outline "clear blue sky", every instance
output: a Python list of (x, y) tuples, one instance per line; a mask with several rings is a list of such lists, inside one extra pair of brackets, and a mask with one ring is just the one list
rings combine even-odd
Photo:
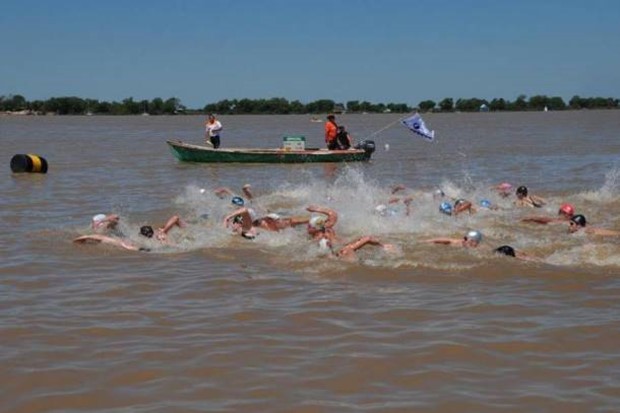
[(569, 97), (620, 97), (620, 0), (373, 0), (297, 1), (293, 0), (145, 1), (1, 0), (0, 5), (0, 95), (21, 94), (30, 100), (67, 96), (119, 101), (125, 98), (144, 99), (177, 97), (189, 108), (199, 108), (222, 99), (282, 97), (306, 103), (317, 99), (352, 100), (417, 105), (421, 100), (446, 98), (505, 98), (513, 101), (519, 94)]

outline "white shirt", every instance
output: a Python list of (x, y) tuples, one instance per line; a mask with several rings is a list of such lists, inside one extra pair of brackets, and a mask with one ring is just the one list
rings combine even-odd
[(223, 128), (221, 123), (217, 120), (216, 120), (212, 123), (206, 123), (205, 129), (208, 134), (210, 137), (219, 135), (219, 134), (222, 129)]

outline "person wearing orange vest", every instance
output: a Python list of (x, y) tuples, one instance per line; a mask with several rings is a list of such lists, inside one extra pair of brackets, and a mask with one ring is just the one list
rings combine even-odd
[(337, 137), (338, 131), (338, 126), (336, 123), (334, 114), (327, 115), (327, 121), (325, 124), (325, 141), (327, 145), (327, 149), (332, 150), (338, 149)]

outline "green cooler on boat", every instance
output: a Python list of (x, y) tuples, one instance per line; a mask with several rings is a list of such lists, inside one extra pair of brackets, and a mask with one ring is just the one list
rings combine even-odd
[(305, 150), (305, 136), (297, 135), (290, 136), (283, 136), (283, 150), (291, 150), (295, 151), (300, 150)]

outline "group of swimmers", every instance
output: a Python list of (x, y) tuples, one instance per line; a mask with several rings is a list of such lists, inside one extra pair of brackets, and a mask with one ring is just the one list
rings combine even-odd
[[(311, 215), (286, 217), (276, 213), (267, 211), (259, 215), (250, 204), (254, 198), (249, 185), (243, 185), (241, 197), (226, 187), (217, 188), (213, 192), (218, 198), (230, 200), (230, 207), (234, 209), (223, 217), (222, 226), (232, 233), (249, 240), (255, 239), (262, 231), (277, 232), (304, 226), (309, 239), (316, 243), (320, 251), (330, 256), (346, 259), (350, 259), (355, 256), (355, 252), (366, 246), (378, 246), (388, 253), (396, 251), (394, 244), (386, 243), (376, 237), (367, 235), (336, 247), (341, 241), (336, 233), (335, 226), (338, 220), (338, 214), (334, 209), (317, 205), (309, 205), (304, 209)], [(150, 251), (148, 247), (140, 246), (127, 239), (117, 232), (120, 216), (113, 214), (97, 214), (92, 219), (91, 227), (94, 233), (77, 237), (74, 243), (103, 243), (134, 251)], [(524, 223), (547, 224), (568, 224), (568, 233), (583, 231), (589, 234), (608, 236), (620, 236), (620, 231), (589, 227), (584, 215), (575, 213), (573, 205), (566, 203), (559, 206), (557, 216), (530, 216), (522, 219)], [(442, 190), (438, 190), (432, 195), (439, 205), (439, 213), (456, 216), (465, 213), (474, 214), (479, 207), (492, 210), (499, 208), (488, 200), (484, 199), (477, 205), (466, 199), (449, 199)], [(408, 189), (402, 185), (397, 185), (391, 191), (392, 195), (386, 203), (378, 205), (374, 212), (380, 216), (393, 215), (396, 210), (391, 205), (403, 202), (405, 216), (411, 215), (412, 196), (397, 196)], [(470, 229), (460, 238), (435, 238), (423, 240), (424, 243), (476, 248), (482, 243), (483, 235), (479, 230)], [(164, 225), (156, 229), (149, 226), (142, 226), (139, 232), (142, 237), (151, 238), (165, 245), (168, 241), (167, 235), (174, 227), (183, 228), (186, 224), (179, 216), (175, 215), (168, 219)], [(528, 193), (528, 189), (524, 185), (516, 188), (513, 206), (539, 208), (547, 204), (545, 199)], [(538, 260), (533, 257), (508, 245), (502, 245), (491, 250), (497, 253), (527, 260)], [(506, 198), (512, 196), (512, 185), (504, 182), (493, 187), (501, 197)]]
[[(585, 216), (581, 214), (576, 214), (574, 206), (569, 203), (564, 203), (559, 206), (557, 216), (529, 216), (522, 219), (523, 223), (548, 224), (568, 224), (568, 233), (575, 233), (583, 230), (586, 234), (605, 236), (620, 236), (620, 231), (598, 228), (587, 226), (587, 221)], [(459, 245), (470, 248), (476, 248), (482, 240), (482, 233), (476, 230), (470, 230), (462, 239), (442, 238), (437, 238), (425, 241), (438, 244)], [(519, 186), (515, 192), (514, 206), (519, 207), (541, 208), (548, 203), (545, 199), (528, 193), (527, 187)], [(474, 213), (476, 209), (472, 202), (462, 199), (457, 199), (452, 203), (443, 200), (439, 207), (439, 211), (447, 215), (457, 215), (464, 212)], [(494, 252), (508, 256), (529, 260), (539, 260), (508, 245), (503, 245), (494, 249)], [(501, 197), (507, 198), (511, 196), (513, 187), (510, 183), (505, 182), (493, 187)], [(484, 199), (480, 201), (480, 207), (488, 209), (498, 209), (488, 200)], [(446, 195), (440, 190), (436, 190), (434, 197), (443, 199)]]
[[(260, 231), (278, 232), (286, 229), (305, 225), (309, 238), (317, 242), (320, 250), (332, 256), (344, 259), (351, 259), (355, 252), (366, 246), (378, 246), (389, 252), (394, 250), (393, 245), (382, 242), (378, 238), (370, 236), (364, 236), (335, 249), (335, 244), (338, 239), (334, 227), (338, 219), (338, 215), (335, 210), (315, 205), (310, 205), (305, 209), (313, 215), (296, 217), (284, 217), (276, 213), (268, 213), (258, 217), (255, 209), (246, 205), (247, 200), (251, 201), (253, 196), (250, 190), (250, 185), (244, 185), (242, 189), (245, 198), (234, 194), (230, 189), (223, 187), (214, 190), (215, 195), (222, 199), (230, 198), (230, 203), (234, 210), (225, 216), (222, 221), (223, 227), (246, 239), (251, 240), (255, 239)], [(82, 244), (106, 244), (122, 248), (127, 250), (149, 252), (149, 248), (141, 246), (127, 239), (118, 230), (120, 218), (117, 214), (96, 214), (91, 221), (91, 229), (93, 233), (77, 237), (72, 242)], [(176, 227), (183, 228), (187, 224), (177, 215), (173, 215), (163, 226), (156, 229), (149, 225), (141, 226), (139, 232), (140, 236), (158, 241), (164, 244), (168, 242), (167, 232)]]

